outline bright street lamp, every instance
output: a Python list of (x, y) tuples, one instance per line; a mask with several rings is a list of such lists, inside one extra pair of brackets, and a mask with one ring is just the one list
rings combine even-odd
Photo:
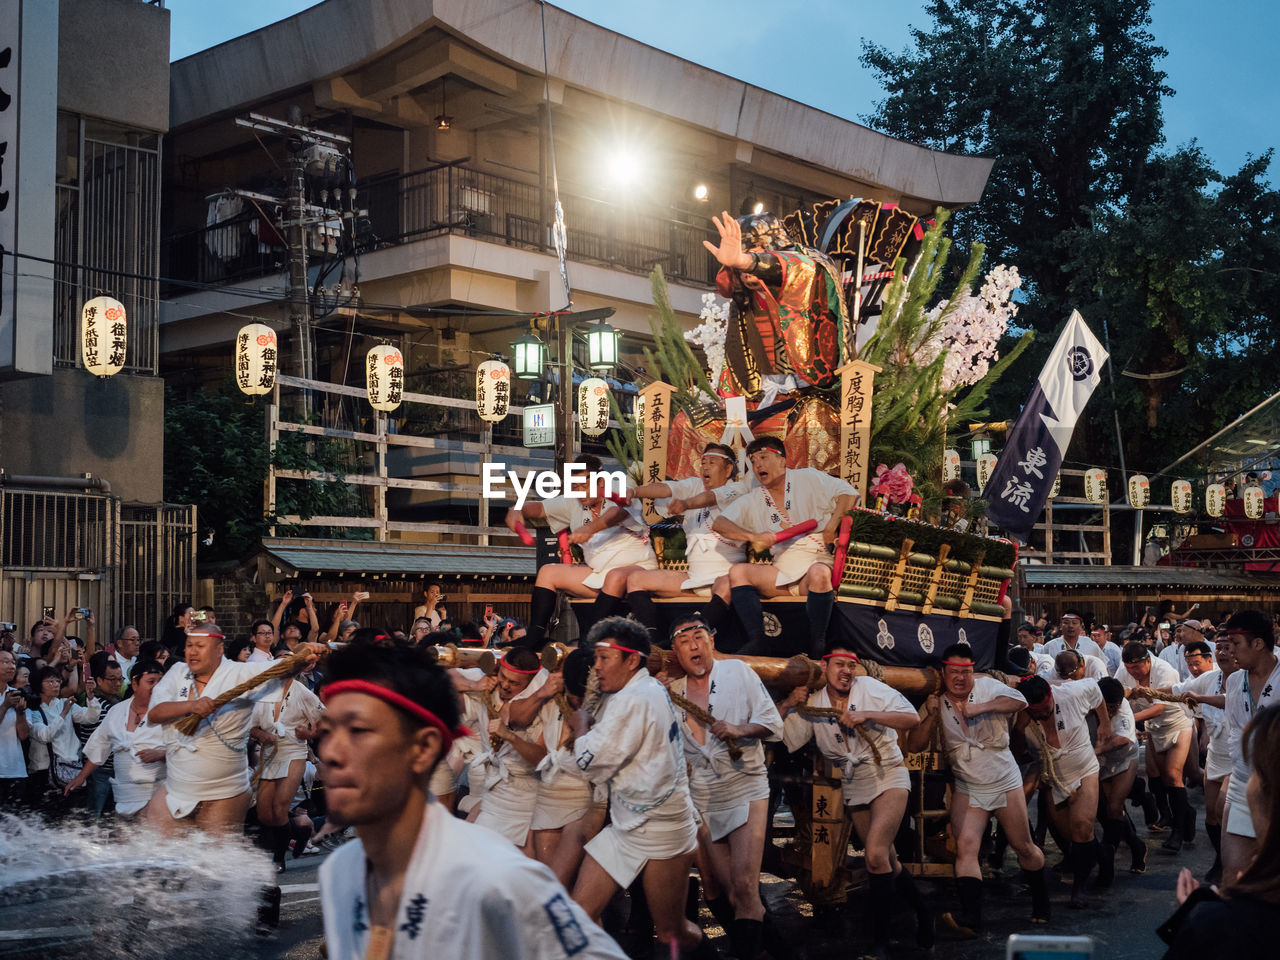
[(523, 380), (532, 380), (539, 379), (542, 375), (545, 364), (546, 345), (538, 338), (530, 333), (526, 333), (511, 344), (514, 355), (514, 373), (517, 378)]
[(617, 364), (619, 333), (601, 319), (586, 329), (585, 334), (588, 346), (588, 365), (592, 371), (609, 370)]

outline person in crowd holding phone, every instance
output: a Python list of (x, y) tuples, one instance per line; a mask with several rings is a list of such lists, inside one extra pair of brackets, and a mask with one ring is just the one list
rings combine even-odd
[(80, 706), (65, 690), (65, 682), (55, 666), (45, 666), (32, 673), (32, 688), (39, 693), (40, 701), (26, 712), (30, 732), (29, 753), (29, 801), (33, 801), (46, 790), (51, 798), (50, 809), (60, 810), (63, 787), (79, 773), (82, 767), (81, 745), (73, 726), (73, 721), (96, 721), (101, 713), (101, 704), (94, 695), (95, 685), (91, 677), (84, 682), (88, 705)]
[(16, 805), (26, 792), (27, 780), (27, 770), (22, 743), (28, 739), (30, 730), (26, 712), (26, 698), (14, 684), (17, 677), (17, 659), (11, 650), (1, 650), (0, 655), (0, 742), (0, 808)]

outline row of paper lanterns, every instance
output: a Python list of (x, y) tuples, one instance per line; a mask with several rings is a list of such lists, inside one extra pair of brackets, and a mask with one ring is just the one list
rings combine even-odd
[[(1090, 468), (1084, 472), (1085, 499), (1091, 503), (1101, 504), (1107, 502), (1107, 474), (1103, 468)], [(1127, 500), (1132, 509), (1144, 509), (1150, 502), (1151, 485), (1148, 476), (1133, 473), (1129, 478), (1127, 486)], [(1193, 487), (1190, 481), (1179, 479), (1171, 483), (1171, 502), (1175, 513), (1190, 514), (1194, 507)], [(1260, 485), (1250, 484), (1244, 489), (1242, 498), (1245, 516), (1251, 519), (1260, 519), (1265, 513), (1265, 492)], [(1215, 518), (1224, 515), (1226, 499), (1226, 486), (1221, 483), (1210, 483), (1205, 490), (1206, 514)], [(977, 459), (976, 464), (979, 489), (985, 488), (995, 468), (998, 458), (992, 453), (983, 453)], [(961, 462), (958, 450), (946, 449), (943, 458), (943, 482), (959, 479)], [(1055, 477), (1049, 497), (1057, 497), (1060, 491), (1060, 477)]]

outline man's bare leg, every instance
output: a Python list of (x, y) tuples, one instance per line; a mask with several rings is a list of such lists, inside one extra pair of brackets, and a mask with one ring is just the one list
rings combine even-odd
[(567, 825), (561, 831), (560, 840), (548, 865), (566, 889), (572, 889), (580, 867), (586, 855), (584, 847), (603, 827), (606, 809), (602, 806), (591, 806), (582, 818)]
[(603, 911), (620, 887), (600, 864), (587, 854), (584, 859), (573, 888), (573, 898), (594, 922), (599, 924)]
[(685, 916), (690, 867), (693, 859), (693, 850), (686, 854), (664, 860), (651, 860), (645, 865), (642, 875), (643, 887), (655, 928), (656, 939), (670, 946), (673, 942), (682, 948), (691, 949), (699, 946), (703, 935), (701, 929)]

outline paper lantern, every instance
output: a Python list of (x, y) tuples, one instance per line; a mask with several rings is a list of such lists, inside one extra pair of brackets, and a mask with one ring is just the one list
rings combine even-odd
[(241, 327), (236, 338), (235, 377), (239, 390), (248, 395), (261, 395), (270, 392), (274, 386), (278, 363), (278, 346), (276, 334), (268, 325), (260, 323), (252, 323)]
[(1265, 493), (1262, 487), (1256, 484), (1251, 484), (1245, 487), (1243, 494), (1243, 502), (1245, 515), (1250, 519), (1260, 519), (1265, 513)]
[(398, 349), (389, 345), (378, 345), (369, 351), (366, 358), (366, 387), (369, 403), (374, 409), (382, 411), (392, 411), (399, 407), (402, 398), (404, 378), (404, 365), (402, 355)]
[(93, 375), (103, 378), (109, 377), (119, 372), (124, 367), (127, 345), (127, 322), (125, 308), (118, 300), (105, 296), (98, 296), (88, 301), (82, 308), (82, 359), (85, 369)]
[(508, 412), (510, 401), (511, 372), (506, 364), (498, 360), (486, 360), (478, 366), (476, 376), (476, 397), (477, 411), (481, 420), (488, 422), (499, 422), (504, 419)]
[(1180, 514), (1191, 513), (1193, 506), (1193, 490), (1190, 482), (1184, 479), (1174, 480), (1171, 486), (1171, 500), (1174, 511)]
[(961, 462), (958, 450), (948, 448), (943, 453), (943, 465), (942, 478), (944, 483), (955, 480), (960, 479)]
[(1128, 481), (1128, 502), (1133, 509), (1140, 510), (1146, 507), (1150, 501), (1150, 483), (1147, 476), (1140, 474), (1132, 474)]
[(1061, 479), (1060, 474), (1056, 474), (1053, 481), (1048, 498), (1055, 498), (1060, 494), (1061, 484)]
[(1211, 483), (1206, 488), (1206, 512), (1211, 517), (1221, 517), (1225, 509), (1226, 494), (1225, 485), (1221, 483)]
[(597, 436), (605, 432), (608, 426), (610, 409), (608, 387), (604, 380), (593, 377), (582, 380), (578, 392), (578, 413), (581, 432), (587, 436)]
[(1098, 504), (1106, 503), (1107, 497), (1107, 478), (1106, 471), (1101, 468), (1090, 468), (1085, 471), (1084, 480), (1085, 497), (1088, 502)]
[(994, 454), (988, 453), (982, 453), (978, 455), (976, 462), (978, 485), (979, 490), (984, 490), (995, 468), (997, 462), (997, 458)]

